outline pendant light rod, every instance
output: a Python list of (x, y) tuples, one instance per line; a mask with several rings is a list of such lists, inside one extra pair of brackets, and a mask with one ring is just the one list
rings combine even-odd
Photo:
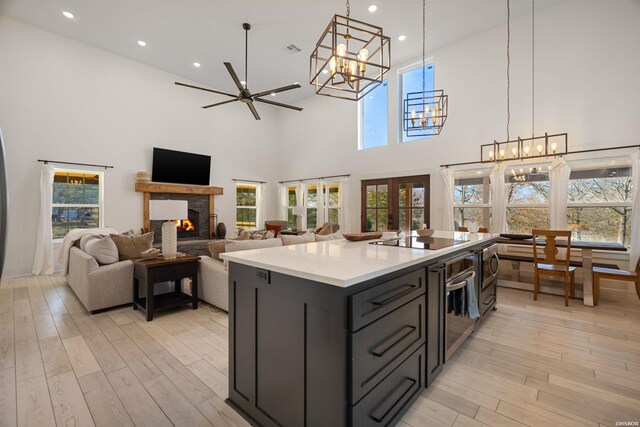
[(423, 23), (422, 28), (422, 92), (424, 93), (426, 90), (426, 75), (425, 71), (426, 65), (426, 0), (423, 0), (422, 15), (422, 19)]
[(535, 0), (532, 0), (531, 4), (532, 8), (532, 59), (531, 63), (532, 69), (531, 71), (532, 75), (532, 91), (531, 95), (532, 99), (532, 137), (535, 136)]
[(510, 20), (511, 16), (510, 5), (510, 0), (506, 0), (507, 10), (507, 42), (506, 46), (507, 66), (506, 70), (507, 84), (506, 96), (507, 100), (507, 120), (506, 129), (507, 141), (511, 140), (510, 139), (510, 123), (511, 119), (510, 106), (510, 49)]
[(245, 31), (245, 77), (244, 81), (245, 81), (244, 87), (247, 88), (248, 86), (248, 33), (251, 28), (251, 25), (247, 23), (243, 23), (243, 28)]

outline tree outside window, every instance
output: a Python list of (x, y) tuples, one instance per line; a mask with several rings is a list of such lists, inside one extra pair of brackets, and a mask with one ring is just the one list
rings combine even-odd
[(297, 224), (296, 223), (296, 218), (293, 214), (293, 208), (297, 206), (296, 186), (289, 186), (288, 189), (288, 199), (287, 220), (289, 229), (296, 229)]
[(488, 176), (477, 176), (473, 177), (461, 177), (455, 179), (454, 188), (454, 229), (458, 230), (460, 226), (466, 227), (467, 221), (475, 221), (483, 227), (490, 228), (491, 212), (490, 193), (490, 184)]
[(632, 179), (630, 167), (580, 170), (572, 170), (568, 186), (567, 220), (568, 226), (572, 231), (573, 238), (582, 241), (612, 242), (630, 246), (631, 231)]
[(257, 214), (257, 189), (255, 185), (241, 184), (240, 183), (236, 185), (236, 229), (247, 229), (256, 228)]
[(101, 227), (103, 222), (102, 215), (102, 184), (103, 174), (89, 171), (72, 171), (56, 170), (54, 174), (52, 208), (52, 234), (54, 239), (63, 239), (70, 230), (78, 228), (92, 228)]
[(507, 229), (509, 233), (530, 234), (535, 229), (549, 229), (550, 225), (549, 204), (550, 185), (548, 167), (544, 166), (533, 166), (525, 168), (513, 168), (505, 176), (506, 215)]

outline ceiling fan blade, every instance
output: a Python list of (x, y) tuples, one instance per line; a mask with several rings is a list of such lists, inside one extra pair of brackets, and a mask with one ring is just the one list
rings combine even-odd
[(224, 64), (232, 78), (238, 89), (241, 93), (244, 89), (244, 88), (241, 83), (231, 64), (232, 63), (224, 62)]
[(256, 120), (261, 120), (261, 119), (256, 109), (252, 103), (247, 103), (246, 105), (248, 106), (254, 116)]
[(302, 111), (304, 109), (303, 108), (295, 106), (285, 104), (267, 100), (265, 99), (261, 99), (257, 98), (253, 100), (259, 102), (260, 102), (276, 106), (290, 109), (298, 111)]
[(253, 94), (252, 97), (255, 98), (267, 95), (274, 93), (277, 93), (295, 89), (302, 87), (298, 84), (294, 84), (294, 85), (285, 86), (279, 88), (261, 92), (256, 94)]
[(223, 95), (235, 98), (237, 98), (237, 95), (235, 95), (215, 90), (201, 87), (195, 86), (188, 84), (177, 82), (174, 83), (177, 85), (187, 87), (199, 90), (201, 90), (214, 93)]
[(231, 99), (233, 100), (229, 100), (221, 102), (208, 105), (202, 107), (203, 109), (207, 109), (209, 108), (218, 106), (234, 102), (238, 101), (240, 99)]

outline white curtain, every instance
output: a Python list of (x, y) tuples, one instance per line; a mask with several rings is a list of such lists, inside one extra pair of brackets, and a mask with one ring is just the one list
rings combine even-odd
[[(442, 205), (443, 209), (442, 220), (442, 230), (447, 231), (454, 231), (454, 190), (455, 180), (454, 171), (449, 168), (443, 168), (441, 171), (441, 176), (443, 183), (443, 196)], [(433, 228), (431, 223), (428, 227)]]
[(284, 184), (278, 184), (278, 220), (288, 221), (288, 207), (289, 203), (288, 192), (288, 186)]
[(552, 163), (549, 175), (550, 183), (549, 205), (550, 211), (550, 228), (554, 230), (567, 230), (567, 210), (568, 184), (571, 171), (570, 167), (563, 158), (558, 158)]
[(497, 164), (489, 175), (491, 185), (492, 201), (492, 214), (491, 233), (504, 233), (506, 229), (506, 210), (505, 187), (505, 166), (501, 164)]
[[(300, 183), (296, 185), (296, 205), (300, 207), (306, 205), (306, 187), (302, 184), (304, 183)], [(305, 214), (302, 218), (302, 231), (307, 229), (307, 220)], [(297, 216), (296, 219), (297, 222)]]
[(340, 230), (345, 233), (349, 233), (351, 231), (350, 216), (351, 215), (349, 203), (350, 202), (349, 193), (349, 177), (344, 177), (340, 180), (339, 195), (339, 220)]
[(43, 164), (41, 169), (40, 188), (40, 207), (36, 247), (32, 271), (33, 275), (49, 274), (53, 274), (54, 270), (53, 238), (52, 235), (52, 222), (53, 182), (55, 171), (52, 167), (47, 164)]
[(258, 183), (256, 186), (256, 229), (262, 229), (265, 227), (267, 204), (266, 183)]
[(640, 256), (640, 151), (636, 151), (631, 157), (632, 161), (633, 197), (632, 205), (631, 234), (630, 263), (630, 270), (633, 271)]
[(325, 195), (323, 190), (324, 182), (323, 180), (316, 180), (315, 183), (317, 194), (317, 217), (316, 228), (322, 226), (325, 222)]

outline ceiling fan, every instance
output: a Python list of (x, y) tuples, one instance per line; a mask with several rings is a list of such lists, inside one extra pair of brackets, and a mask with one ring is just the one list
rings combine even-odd
[(241, 82), (230, 62), (223, 62), (239, 91), (238, 95), (231, 94), (215, 90), (178, 82), (174, 82), (177, 85), (219, 94), (233, 98), (233, 99), (204, 106), (201, 108), (205, 109), (231, 103), (238, 101), (245, 103), (251, 111), (256, 120), (261, 119), (253, 103), (254, 101), (285, 108), (302, 111), (303, 108), (263, 99), (262, 97), (294, 89), (301, 88), (299, 84), (295, 84), (282, 87), (253, 94), (248, 90), (248, 75), (247, 71), (248, 65), (248, 32), (251, 28), (251, 24), (245, 23), (242, 26), (245, 31), (245, 81)]

